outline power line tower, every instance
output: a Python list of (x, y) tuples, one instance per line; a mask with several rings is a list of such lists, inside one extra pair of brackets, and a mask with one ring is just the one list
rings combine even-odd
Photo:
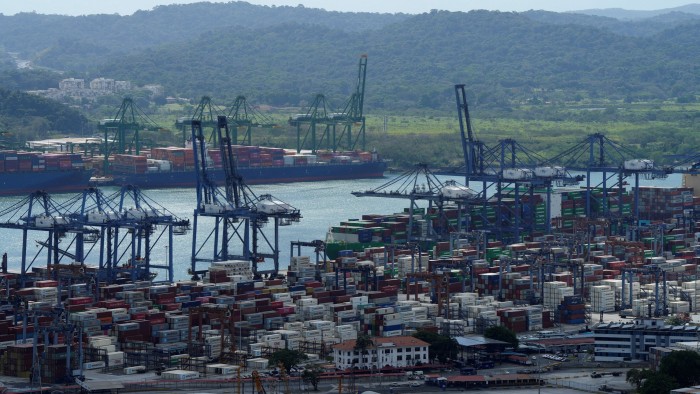
[[(232, 147), (232, 140), (226, 116), (218, 116), (217, 131), (226, 183), (220, 185), (215, 182), (207, 155), (200, 121), (192, 121), (192, 135), (197, 183), (197, 205), (194, 212), (191, 266), (190, 271), (194, 278), (205, 272), (197, 263), (233, 260), (250, 261), (254, 275), (258, 277), (265, 273), (275, 277), (279, 270), (279, 227), (298, 221), (301, 217), (299, 210), (269, 195), (256, 196), (246, 184), (237, 169)], [(213, 224), (208, 235), (200, 237), (199, 231), (207, 231), (200, 227), (200, 221), (210, 218)], [(259, 263), (264, 263), (268, 259), (272, 260), (273, 268), (265, 270), (258, 269)], [(204, 257), (202, 252), (206, 249), (214, 251), (209, 257)], [(235, 253), (232, 245), (237, 242), (240, 247)]]

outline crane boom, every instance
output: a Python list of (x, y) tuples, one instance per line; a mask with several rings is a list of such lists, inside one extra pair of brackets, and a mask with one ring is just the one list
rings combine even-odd
[(465, 184), (469, 186), (469, 176), (476, 174), (477, 162), (476, 146), (480, 143), (475, 138), (471, 123), (466, 96), (465, 88), (465, 84), (457, 84), (455, 88), (457, 107), (458, 112), (462, 145), (464, 156), (466, 175), (466, 180)]

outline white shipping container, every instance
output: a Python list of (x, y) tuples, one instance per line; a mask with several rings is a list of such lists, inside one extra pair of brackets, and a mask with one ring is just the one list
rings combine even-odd
[(131, 367), (127, 367), (123, 370), (125, 375), (130, 375), (139, 373), (147, 371), (145, 366), (133, 366)]
[(83, 363), (83, 369), (88, 370), (103, 368), (105, 367), (105, 362), (103, 361), (93, 361), (95, 362), (91, 362)]
[(196, 379), (200, 377), (200, 373), (195, 371), (179, 370), (173, 370), (171, 371), (164, 371), (161, 375), (162, 379), (169, 380), (187, 380)]

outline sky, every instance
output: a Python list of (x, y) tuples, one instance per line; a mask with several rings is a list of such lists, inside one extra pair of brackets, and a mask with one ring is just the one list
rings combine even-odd
[[(621, 8), (629, 10), (652, 10), (676, 7), (695, 2), (692, 0), (522, 0), (351, 0), (250, 0), (249, 3), (262, 5), (295, 6), (302, 4), (308, 8), (322, 8), (329, 11), (405, 13), (416, 14), (436, 9), (452, 11), (467, 11), (475, 9), (481, 9), (505, 11), (526, 11), (532, 9), (559, 12), (598, 8)], [(0, 14), (13, 15), (19, 12), (36, 12), (42, 14), (80, 15), (97, 14), (112, 14), (129, 15), (138, 10), (149, 10), (159, 5), (195, 3), (202, 0), (0, 0)]]

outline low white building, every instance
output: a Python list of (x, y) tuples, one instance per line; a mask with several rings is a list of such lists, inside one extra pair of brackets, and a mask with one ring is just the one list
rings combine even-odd
[(677, 326), (666, 325), (662, 319), (638, 319), (633, 322), (612, 323), (603, 323), (596, 325), (593, 329), (595, 353), (595, 361), (614, 361), (649, 360), (651, 347), (671, 347), (680, 342), (685, 342), (695, 340), (700, 336), (700, 327), (691, 325)]
[(361, 354), (354, 350), (356, 340), (349, 340), (333, 346), (333, 353), (334, 363), (337, 368), (344, 369), (348, 369), (354, 367), (364, 369), (377, 369), (385, 367), (405, 367), (428, 363), (428, 350), (429, 344), (412, 336), (398, 336), (396, 337), (376, 337), (372, 338), (373, 346), (367, 349), (365, 354)]

